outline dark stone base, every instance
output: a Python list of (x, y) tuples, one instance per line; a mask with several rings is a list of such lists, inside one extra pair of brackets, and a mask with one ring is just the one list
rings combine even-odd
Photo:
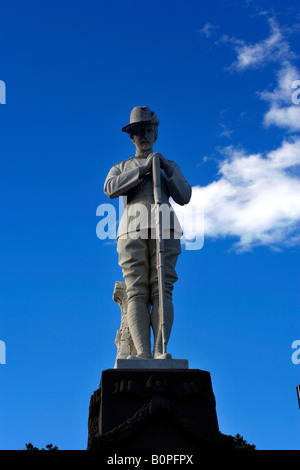
[(232, 447), (232, 441), (219, 432), (213, 391), (209, 372), (198, 370), (141, 370), (109, 369), (103, 371), (99, 389), (91, 396), (89, 412), (88, 429), (88, 450), (149, 451), (196, 451), (209, 449), (228, 448)]

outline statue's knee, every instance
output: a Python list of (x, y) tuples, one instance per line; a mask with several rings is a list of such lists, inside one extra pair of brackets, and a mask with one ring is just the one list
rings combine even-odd
[(139, 303), (146, 303), (146, 305), (149, 301), (149, 292), (143, 292), (139, 291), (139, 292), (130, 293), (127, 292), (128, 305), (132, 303), (132, 302)]

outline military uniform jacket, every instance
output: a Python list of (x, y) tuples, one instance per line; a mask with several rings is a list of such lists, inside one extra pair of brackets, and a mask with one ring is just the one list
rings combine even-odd
[[(147, 230), (155, 227), (154, 212), (154, 201), (152, 173), (147, 174), (144, 176), (140, 176), (140, 168), (144, 163), (144, 157), (132, 157), (127, 160), (116, 164), (109, 172), (104, 185), (104, 192), (110, 199), (123, 196), (124, 202), (124, 212), (120, 222), (117, 237), (123, 237), (132, 232)], [(182, 229), (171, 205), (169, 201), (170, 196), (177, 204), (184, 205), (190, 201), (191, 195), (191, 187), (186, 180), (179, 167), (175, 162), (166, 159), (173, 170), (172, 174), (169, 178), (161, 168), (161, 192), (163, 205), (168, 213), (166, 217), (163, 217), (163, 233), (171, 229), (180, 237), (182, 234)]]

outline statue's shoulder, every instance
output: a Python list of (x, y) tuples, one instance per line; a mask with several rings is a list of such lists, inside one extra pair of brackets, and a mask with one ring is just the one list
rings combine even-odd
[(127, 159), (119, 162), (114, 165), (114, 167), (120, 167), (118, 168), (123, 169), (128, 166), (132, 166), (131, 165), (132, 160), (134, 160), (134, 157), (131, 157)]
[(173, 160), (166, 158), (165, 159), (168, 163), (169, 164), (174, 168), (174, 167), (178, 167), (178, 164)]
[(118, 175), (125, 172), (129, 171), (135, 168), (136, 167), (136, 163), (134, 157), (131, 157), (126, 160), (121, 161), (117, 163), (111, 168), (109, 173), (109, 177)]

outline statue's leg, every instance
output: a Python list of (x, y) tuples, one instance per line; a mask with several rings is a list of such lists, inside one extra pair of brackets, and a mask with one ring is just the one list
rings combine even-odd
[(152, 357), (151, 353), (150, 336), (150, 315), (148, 303), (149, 301), (149, 267), (148, 240), (139, 238), (133, 241), (129, 236), (125, 239), (119, 239), (118, 243), (119, 263), (122, 269), (124, 280), (126, 285), (127, 301), (127, 321), (134, 345), (137, 351), (137, 356), (148, 358)]
[[(178, 279), (175, 269), (178, 256), (181, 252), (180, 239), (164, 239), (164, 253), (165, 275), (165, 309), (164, 313), (165, 327), (165, 336), (166, 342), (168, 342), (173, 324), (173, 310), (172, 293), (174, 284)], [(159, 313), (159, 301), (158, 280), (156, 264), (156, 251), (155, 240), (153, 240), (150, 258), (150, 292), (152, 307), (151, 318), (151, 322), (154, 338), (154, 347), (153, 352), (154, 358), (160, 356), (163, 352), (161, 333), (161, 321)]]
[(134, 300), (128, 304), (128, 309), (127, 316), (129, 328), (138, 357), (147, 358), (151, 358), (150, 331), (150, 314), (148, 305), (146, 303)]

